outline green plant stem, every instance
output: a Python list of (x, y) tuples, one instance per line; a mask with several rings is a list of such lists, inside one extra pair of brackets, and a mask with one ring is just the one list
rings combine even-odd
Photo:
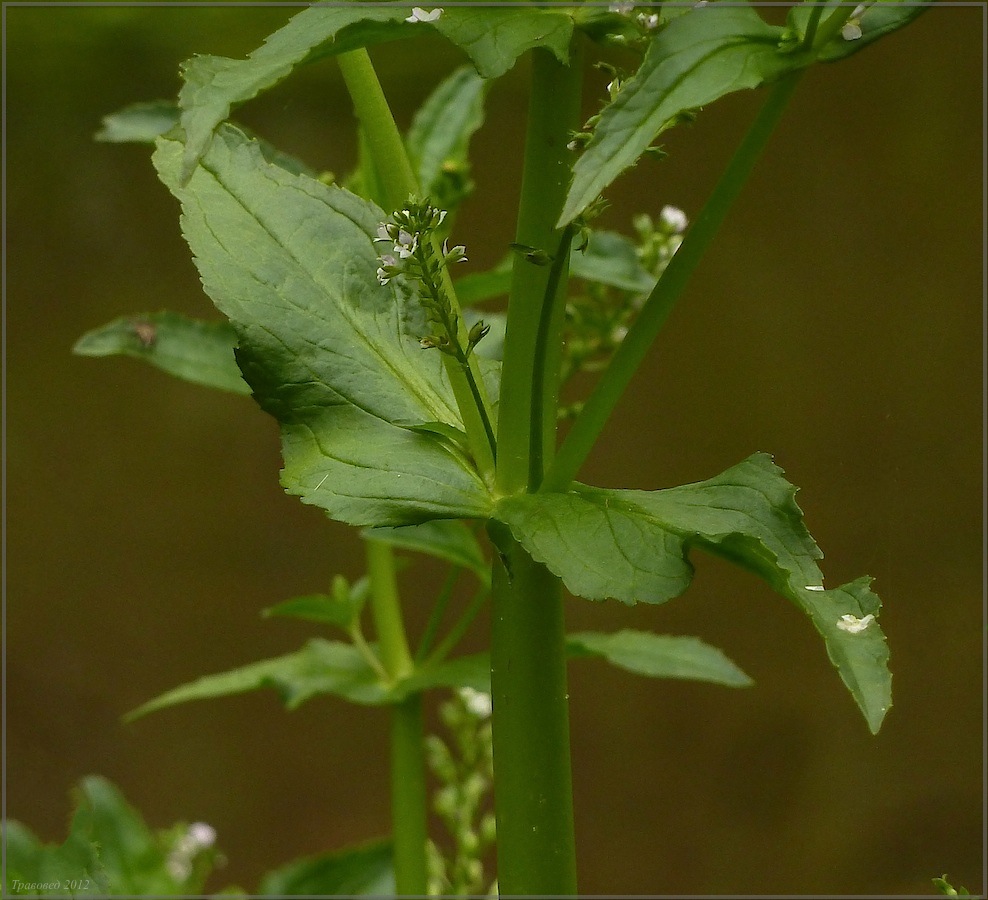
[(426, 895), (428, 887), (426, 849), (427, 837), (427, 794), (423, 720), (421, 694), (413, 694), (392, 708), (391, 770), (395, 881), (397, 895)]
[(381, 541), (370, 539), (365, 542), (370, 584), (370, 601), (381, 658), (389, 677), (393, 681), (406, 677), (413, 671), (414, 665), (407, 641), (398, 594), (393, 552), (389, 545)]
[[(421, 895), (427, 892), (426, 842), (427, 838), (427, 795), (425, 779), (424, 738), (420, 695), (415, 694), (392, 706), (391, 784), (396, 891), (400, 895)], [(391, 682), (413, 673), (414, 665), (409, 649), (401, 613), (392, 547), (380, 541), (367, 540), (366, 548), (370, 589), (370, 600), (382, 661)]]
[(447, 575), (425, 627), (418, 647), (415, 654), (415, 664), (421, 663), (427, 656), (432, 646), (452, 596), (453, 589), (461, 571), (460, 566), (452, 566)]
[[(502, 560), (494, 564), (492, 591), (492, 683), (498, 885), (503, 895), (574, 895), (577, 890), (566, 679), (561, 582), (526, 554), (505, 528), (492, 521), (488, 527)], [(532, 490), (553, 450), (558, 390), (565, 269), (561, 259), (556, 274), (521, 257), (514, 260), (503, 365), (498, 439), (497, 482), (499, 491), (506, 494)], [(548, 51), (532, 51), (532, 84), (516, 242), (552, 254), (561, 244), (562, 233), (555, 228), (569, 181), (571, 157), (566, 145), (580, 113), (581, 59), (574, 45), (570, 67), (561, 65)], [(542, 387), (533, 391), (533, 378), (541, 379)]]
[[(554, 443), (559, 368), (561, 357), (559, 336), (564, 305), (545, 294), (552, 270), (516, 255), (513, 265), (506, 329), (499, 412), (497, 484), (501, 493), (509, 494), (530, 489), (530, 460), (533, 442), (537, 442), (544, 459), (550, 458)], [(575, 48), (570, 67), (561, 65), (548, 51), (534, 50), (532, 58), (532, 87), (524, 159), (524, 170), (515, 242), (552, 254), (560, 244), (561, 232), (555, 228), (571, 175), (572, 153), (566, 147), (571, 129), (577, 124), (580, 110), (581, 62)], [(549, 353), (539, 356), (539, 324), (546, 301), (553, 305), (544, 345)], [(542, 373), (542, 410), (533, 418), (532, 379), (537, 367)], [(565, 270), (557, 274), (557, 297), (565, 292), (566, 283)], [(541, 418), (542, 434), (531, 434), (532, 424)]]
[(774, 85), (766, 101), (707, 202), (646, 302), (563, 442), (542, 485), (543, 491), (565, 491), (576, 476), (613, 410), (651, 346), (747, 179), (781, 116), (802, 72), (796, 72), (785, 76)]
[[(343, 77), (367, 142), (367, 146), (390, 213), (403, 207), (409, 197), (418, 194), (419, 187), (403, 141), (367, 51), (361, 48), (341, 54), (337, 57)], [(490, 426), (490, 406), (479, 368), (472, 355), (467, 365), (470, 369), (470, 378), (459, 361), (444, 355), (443, 361), (465, 429), (471, 452), (480, 472), (490, 478), (494, 471), (493, 435)], [(466, 345), (467, 335), (449, 273), (442, 269), (443, 287), (459, 319), (461, 344)], [(440, 252), (437, 238), (435, 252)]]
[(497, 875), (501, 895), (555, 896), (576, 894), (577, 888), (570, 754), (562, 588), (559, 580), (525, 553), (504, 527), (492, 522), (492, 535), (501, 553), (502, 563), (495, 564), (493, 589), (492, 662), (493, 730), (495, 812), (497, 821)]
[(485, 585), (479, 589), (471, 599), (463, 613), (426, 661), (425, 666), (436, 664), (444, 660), (465, 634), (486, 600), (490, 592), (490, 588)]

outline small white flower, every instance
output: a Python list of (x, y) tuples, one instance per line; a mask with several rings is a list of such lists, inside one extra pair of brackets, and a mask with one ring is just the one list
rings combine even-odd
[(207, 823), (201, 822), (197, 822), (190, 825), (188, 831), (188, 840), (199, 848), (205, 849), (211, 847), (215, 843), (217, 835), (215, 829)]
[(443, 8), (438, 8), (428, 11), (419, 7), (414, 7), (410, 16), (405, 19), (406, 22), (414, 23), (421, 22), (434, 22), (439, 19), (443, 12)]
[(410, 232), (400, 227), (395, 238), (394, 252), (397, 253), (399, 258), (404, 259), (411, 257), (417, 248), (418, 235)]
[(685, 213), (677, 207), (666, 205), (661, 210), (659, 216), (661, 224), (668, 230), (674, 233), (679, 234), (686, 230), (688, 223), (688, 219)]
[(634, 3), (626, 0), (618, 0), (618, 2), (612, 2), (608, 8), (610, 12), (622, 15), (628, 15), (634, 10)]
[(566, 144), (567, 150), (574, 151), (579, 150), (580, 144), (576, 140), (572, 140)]
[(478, 718), (483, 719), (489, 718), (492, 713), (492, 698), (490, 694), (467, 687), (463, 687), (459, 691), (460, 696), (469, 711)]
[(637, 17), (638, 22), (647, 30), (655, 29), (659, 23), (659, 14), (650, 14), (640, 13)]
[(822, 585), (806, 585), (804, 589), (808, 591), (820, 592), (825, 591), (825, 587)]
[(868, 628), (875, 620), (874, 614), (867, 614), (863, 618), (859, 618), (851, 614), (846, 614), (841, 616), (837, 623), (837, 628), (845, 631), (851, 634), (857, 634), (862, 632)]
[(852, 20), (845, 24), (841, 30), (841, 35), (844, 40), (848, 41), (852, 41), (860, 39), (863, 33), (858, 22)]

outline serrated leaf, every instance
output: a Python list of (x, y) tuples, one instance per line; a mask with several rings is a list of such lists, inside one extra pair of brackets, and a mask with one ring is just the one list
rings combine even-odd
[(179, 178), (187, 181), (209, 143), (214, 129), (229, 116), (231, 109), (279, 83), (298, 66), (320, 58), (395, 39), (421, 35), (423, 29), (434, 29), (465, 52), (481, 75), (487, 79), (503, 75), (525, 51), (539, 46), (550, 50), (565, 63), (572, 30), (572, 18), (561, 11), (532, 9), (514, 10), (449, 7), (435, 23), (405, 23), (412, 8), (362, 3), (342, 6), (312, 6), (297, 14), (282, 28), (272, 34), (243, 61), (213, 56), (196, 56), (183, 65), (184, 84), (179, 98), (187, 141)]
[(600, 489), (578, 486), (567, 492), (511, 496), (498, 502), (496, 514), (531, 555), (561, 578), (572, 593), (591, 599), (613, 597), (626, 602), (662, 603), (684, 592), (694, 573), (687, 556), (689, 549), (697, 545), (754, 572), (807, 613), (825, 641), (830, 658), (864, 714), (872, 731), (877, 731), (891, 703), (891, 677), (887, 668), (888, 651), (879, 624), (869, 619), (864, 630), (853, 633), (840, 626), (845, 615), (856, 621), (878, 616), (880, 602), (864, 578), (830, 591), (822, 590), (823, 577), (815, 561), (822, 555), (804, 526), (793, 488), (767, 454), (757, 454), (708, 481), (654, 492)]
[(123, 355), (141, 359), (170, 374), (190, 382), (239, 394), (250, 394), (250, 388), (243, 379), (233, 354), (237, 339), (235, 331), (228, 322), (209, 323), (190, 319), (172, 312), (159, 312), (119, 318), (82, 336), (73, 348), (74, 353), (84, 356), (100, 357)]
[(432, 26), (447, 39), (466, 53), (481, 76), (490, 79), (499, 77), (511, 69), (520, 56), (529, 50), (537, 48), (549, 51), (562, 63), (568, 63), (570, 42), (573, 32), (573, 19), (569, 13), (558, 9), (529, 7), (501, 8), (485, 8), (479, 4), (475, 6), (445, 8), (443, 15)]
[(680, 114), (706, 105), (729, 93), (757, 86), (811, 62), (806, 52), (780, 53), (779, 48), (783, 28), (766, 24), (751, 7), (723, 7), (712, 4), (672, 20), (650, 43), (644, 60), (635, 75), (624, 82), (616, 98), (603, 109), (592, 139), (574, 166), (574, 175), (560, 219), (560, 225), (573, 221), (622, 172), (632, 165), (653, 141)]
[(153, 143), (157, 137), (167, 132), (179, 122), (180, 112), (177, 104), (173, 101), (158, 100), (134, 103), (103, 117), (101, 130), (95, 135), (95, 140), (110, 143)]
[(258, 893), (263, 896), (281, 897), (294, 896), (358, 896), (371, 895), (382, 896), (393, 895), (395, 891), (392, 845), (390, 841), (376, 841), (330, 853), (299, 859), (266, 874), (260, 882)]
[(461, 181), (469, 178), (468, 146), (473, 135), (482, 125), (484, 117), (484, 101), (487, 83), (472, 67), (462, 67), (447, 78), (434, 90), (416, 113), (406, 137), (406, 145), (422, 194), (431, 198), (440, 207), (449, 209), (451, 204), (446, 201), (447, 189), (445, 183), (452, 173)]
[(183, 231), (193, 251), (207, 293), (233, 323), (238, 335), (238, 362), (260, 405), (281, 422), (285, 466), (281, 479), (286, 489), (343, 521), (355, 525), (402, 525), (433, 518), (486, 517), (490, 507), (488, 490), (473, 467), (434, 436), (410, 431), (406, 426), (438, 421), (463, 429), (438, 354), (423, 353), (417, 339), (425, 330), (424, 313), (411, 289), (398, 278), (383, 288), (376, 279), (378, 248), (374, 241), (382, 210), (344, 190), (268, 164), (256, 144), (230, 126), (222, 126), (187, 186), (179, 184), (182, 145), (162, 137), (154, 158), (162, 179), (183, 204)]
[[(853, 40), (847, 40), (839, 34), (816, 51), (817, 59), (823, 62), (833, 62), (854, 54), (880, 38), (908, 24), (929, 8), (931, 4), (917, 4), (910, 0), (909, 5), (901, 0), (883, 0), (869, 6), (858, 19), (861, 35)], [(801, 4), (790, 9), (789, 22), (799, 35), (804, 35), (812, 7)], [(851, 15), (853, 7), (846, 6), (847, 15)], [(822, 17), (829, 15), (829, 8)]]
[(629, 630), (624, 630), (607, 634), (588, 632), (568, 634), (566, 638), (567, 651), (571, 657), (595, 656), (629, 672), (650, 677), (704, 681), (732, 687), (744, 687), (752, 684), (751, 679), (718, 649), (707, 644), (695, 637), (661, 635)]
[(483, 583), (490, 583), (489, 565), (473, 532), (465, 523), (453, 520), (436, 520), (415, 525), (400, 527), (386, 527), (366, 529), (363, 533), (367, 539), (382, 541), (394, 547), (428, 554), (474, 572)]

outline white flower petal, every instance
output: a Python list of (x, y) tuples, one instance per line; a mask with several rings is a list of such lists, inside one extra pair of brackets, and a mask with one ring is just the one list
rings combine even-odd
[(837, 623), (838, 628), (852, 634), (857, 634), (862, 632), (868, 628), (875, 620), (874, 614), (867, 614), (862, 619), (850, 614), (841, 615)]

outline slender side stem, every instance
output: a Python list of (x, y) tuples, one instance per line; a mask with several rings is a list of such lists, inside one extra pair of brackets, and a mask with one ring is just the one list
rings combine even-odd
[(478, 590), (468, 603), (466, 609), (447, 634), (428, 658), (426, 666), (436, 664), (444, 660), (464, 636), (489, 595), (491, 589), (485, 585)]
[(785, 76), (777, 82), (728, 166), (707, 203), (688, 232), (681, 246), (672, 259), (566, 437), (542, 486), (543, 491), (565, 491), (575, 477), (637, 369), (641, 363), (746, 181), (777, 123), (802, 73), (797, 72)]
[[(337, 58), (357, 115), (367, 139), (367, 144), (390, 212), (402, 208), (410, 196), (418, 193), (419, 187), (403, 142), (369, 56), (364, 48), (340, 54)], [(472, 454), (482, 474), (492, 476), (494, 469), (494, 455), (491, 448), (489, 404), (481, 375), (473, 357), (469, 361), (471, 372), (470, 379), (459, 362), (444, 355), (443, 360), (464, 426)], [(466, 344), (466, 334), (455, 293), (448, 274), (444, 269), (442, 275), (444, 288), (460, 319), (461, 341)]]
[(374, 162), (375, 171), (380, 180), (385, 199), (391, 210), (399, 209), (418, 188), (417, 181), (400, 134), (368, 53), (364, 48), (338, 55), (339, 65)]
[(501, 895), (553, 896), (577, 894), (577, 881), (573, 813), (562, 590), (559, 580), (530, 558), (503, 527), (492, 522), (491, 533), (503, 557), (494, 570), (494, 610), (492, 638), (493, 740), (497, 829), (497, 876)]
[[(563, 304), (545, 294), (551, 271), (520, 256), (514, 259), (506, 330), (499, 413), (497, 482), (500, 492), (509, 494), (529, 489), (530, 452), (533, 440), (542, 442), (543, 457), (551, 456), (556, 421), (555, 403), (558, 392), (559, 331)], [(516, 234), (516, 242), (552, 254), (560, 244), (561, 232), (554, 227), (570, 180), (572, 155), (566, 148), (570, 130), (578, 123), (582, 67), (576, 49), (570, 67), (561, 65), (548, 50), (533, 50), (532, 94), (530, 102), (521, 197)], [(532, 377), (537, 365), (545, 371), (543, 397), (543, 435), (532, 435)], [(552, 319), (545, 344), (550, 355), (537, 360), (538, 332), (544, 303), (552, 302), (557, 313)], [(565, 291), (566, 278), (559, 272), (557, 295)]]
[(426, 658), (433, 644), (452, 596), (453, 589), (461, 571), (460, 566), (452, 566), (447, 575), (425, 627), (418, 647), (415, 653), (415, 663), (419, 664)]
[[(577, 892), (561, 582), (529, 557), (503, 526), (491, 521), (488, 528), (502, 559), (494, 564), (492, 592), (492, 685), (498, 885), (503, 895), (558, 896)], [(520, 257), (515, 259), (509, 303), (498, 430), (497, 484), (503, 494), (532, 490), (553, 450), (558, 392), (559, 342), (566, 277), (563, 259), (554, 272)], [(570, 177), (569, 132), (578, 122), (582, 65), (575, 45), (569, 68), (560, 64), (547, 50), (532, 51), (532, 85), (516, 242), (551, 253), (561, 246), (562, 233), (555, 228)], [(541, 370), (542, 387), (533, 391), (536, 369)]]
[(392, 718), (391, 769), (392, 793), (392, 817), (394, 825), (394, 859), (396, 891), (397, 895), (426, 895), (428, 891), (426, 848), (427, 838), (427, 794), (423, 720), (421, 694), (414, 694), (393, 707)]
[[(416, 694), (392, 707), (391, 783), (396, 892), (400, 895), (424, 895), (427, 891), (426, 845), (427, 835), (427, 801), (421, 697)], [(390, 545), (369, 539), (366, 543), (371, 593), (370, 601), (383, 664), (391, 681), (412, 673), (414, 667), (401, 615), (393, 553)]]
[(407, 641), (399, 600), (393, 553), (390, 546), (381, 541), (370, 539), (365, 542), (371, 593), (370, 600), (382, 661), (390, 678), (395, 681), (412, 673), (414, 665)]

